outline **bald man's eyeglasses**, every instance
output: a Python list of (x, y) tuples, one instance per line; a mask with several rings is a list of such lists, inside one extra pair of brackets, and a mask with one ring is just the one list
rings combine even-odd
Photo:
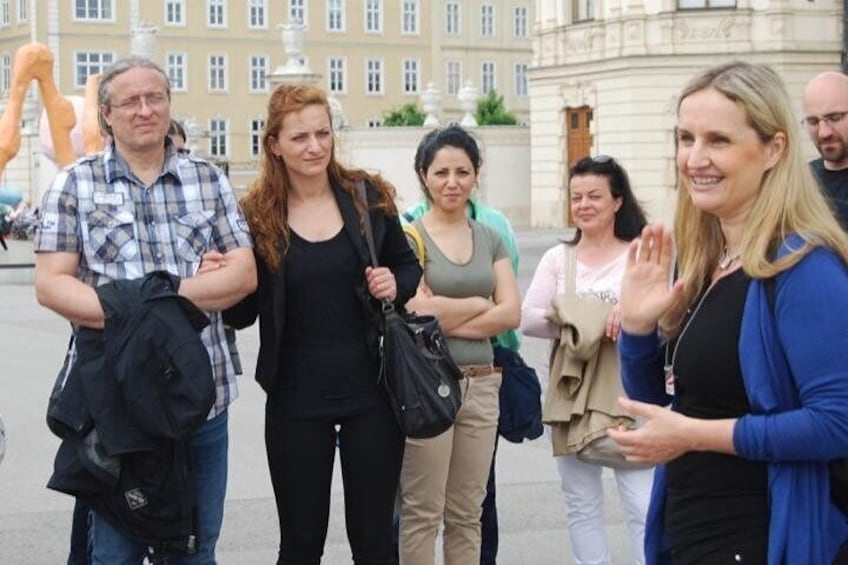
[(840, 111), (836, 112), (832, 112), (821, 116), (808, 116), (803, 119), (801, 123), (811, 129), (817, 129), (821, 123), (824, 123), (830, 127), (832, 127), (841, 122), (848, 113), (848, 111)]

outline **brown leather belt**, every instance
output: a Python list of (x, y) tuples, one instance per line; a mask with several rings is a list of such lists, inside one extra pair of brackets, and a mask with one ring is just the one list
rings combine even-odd
[(491, 363), (486, 365), (469, 365), (461, 366), (460, 368), (464, 377), (472, 378), (477, 377), (487, 376), (497, 372), (501, 372), (500, 367), (494, 367)]

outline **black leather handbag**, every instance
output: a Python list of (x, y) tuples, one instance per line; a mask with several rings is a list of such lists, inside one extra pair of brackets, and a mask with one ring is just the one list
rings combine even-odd
[[(381, 338), (381, 380), (387, 392), (399, 426), (407, 437), (420, 439), (434, 437), (444, 432), (454, 423), (461, 404), (461, 392), (459, 383), (462, 373), (451, 357), (437, 319), (433, 316), (418, 316), (397, 310), (390, 301), (384, 300), (382, 305), (383, 321), (383, 334)], [(358, 180), (357, 185), (360, 200), (365, 206), (363, 221), (366, 240), (373, 267), (378, 266), (364, 183)]]

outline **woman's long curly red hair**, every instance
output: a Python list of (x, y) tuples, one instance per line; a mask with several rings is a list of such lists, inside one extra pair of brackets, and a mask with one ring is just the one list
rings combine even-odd
[[(242, 208), (250, 227), (255, 246), (259, 255), (271, 270), (277, 270), (290, 244), (290, 231), (287, 220), (287, 199), (291, 184), (285, 164), (282, 159), (274, 155), (272, 148), (283, 125), (284, 118), (291, 113), (296, 113), (311, 105), (321, 105), (332, 121), (332, 114), (326, 94), (319, 87), (299, 85), (281, 85), (275, 89), (270, 98), (263, 136), (263, 153), (260, 174), (242, 201)], [(398, 214), (395, 203), (396, 189), (379, 175), (372, 175), (361, 169), (348, 169), (336, 161), (334, 142), (327, 170), (331, 185), (338, 186), (352, 195), (357, 208), (362, 213), (361, 206), (356, 195), (356, 180), (363, 179), (378, 191), (381, 201), (375, 206), (386, 214)]]

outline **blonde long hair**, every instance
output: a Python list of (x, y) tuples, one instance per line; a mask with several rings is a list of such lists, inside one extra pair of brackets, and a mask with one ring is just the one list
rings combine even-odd
[[(800, 145), (800, 133), (785, 86), (775, 71), (766, 65), (734, 62), (709, 69), (693, 78), (680, 95), (678, 106), (691, 94), (707, 89), (714, 89), (738, 105), (746, 113), (748, 125), (753, 128), (763, 144), (769, 141), (780, 131), (786, 136), (786, 146), (780, 159), (762, 178), (759, 193), (742, 234), (742, 267), (749, 276), (760, 279), (773, 277), (796, 264), (815, 247), (828, 247), (848, 263), (848, 238), (838, 223), (804, 157)], [(660, 321), (661, 328), (670, 335), (676, 335), (685, 312), (703, 291), (720, 259), (724, 244), (718, 217), (695, 208), (681, 176), (677, 184), (678, 200), (674, 229), (678, 252), (678, 275), (686, 283), (683, 297)], [(779, 260), (774, 257), (778, 247), (791, 234), (799, 235), (804, 244)]]
[[(285, 165), (282, 159), (274, 155), (272, 148), (280, 131), (285, 117), (290, 114), (298, 112), (311, 105), (322, 106), (332, 120), (332, 115), (326, 94), (319, 87), (296, 85), (281, 85), (272, 92), (268, 105), (268, 112), (262, 140), (264, 149), (259, 177), (253, 184), (241, 204), (259, 255), (272, 271), (277, 270), (290, 244), (290, 231), (287, 220), (287, 199), (291, 182)], [(360, 169), (348, 169), (336, 161), (334, 142), (327, 170), (331, 184), (337, 185), (353, 196), (355, 206), (362, 212), (356, 193), (355, 180), (365, 180), (379, 192), (380, 199), (376, 207), (387, 214), (398, 214), (395, 203), (396, 189), (378, 175), (371, 175)]]

